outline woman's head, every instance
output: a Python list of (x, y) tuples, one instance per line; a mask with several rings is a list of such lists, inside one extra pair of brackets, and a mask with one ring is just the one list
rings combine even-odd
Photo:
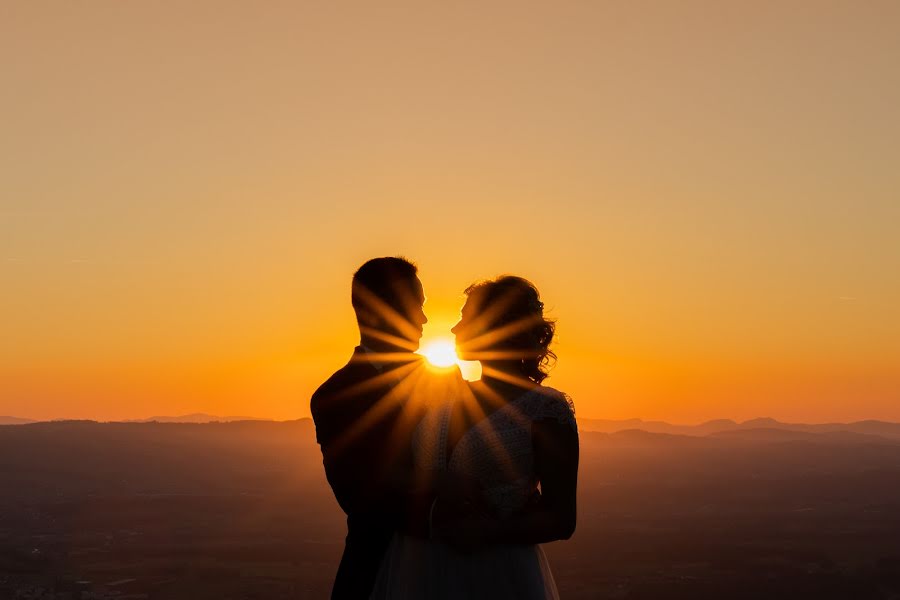
[(543, 305), (536, 287), (525, 279), (513, 276), (502, 276), (495, 279), (476, 283), (466, 289), (467, 300), (463, 308), (460, 321), (452, 330), (456, 336), (458, 353), (463, 360), (479, 360), (483, 363), (502, 363), (515, 366), (523, 375), (538, 384), (548, 376), (549, 367), (556, 357), (549, 347), (554, 335), (555, 327), (554, 321), (544, 318)]

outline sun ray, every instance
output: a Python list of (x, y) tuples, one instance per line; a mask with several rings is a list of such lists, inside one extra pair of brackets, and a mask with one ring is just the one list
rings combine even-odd
[[(395, 328), (404, 338), (405, 343), (404, 347), (409, 344), (411, 339), (418, 339), (419, 331), (412, 323), (396, 309), (365, 287), (360, 285), (356, 288), (356, 292), (363, 301), (370, 312)], [(403, 306), (408, 310), (417, 302), (410, 291), (401, 290)]]
[(413, 352), (418, 348), (418, 343), (407, 338), (387, 333), (376, 328), (360, 324), (360, 331), (362, 335), (382, 341), (401, 349)]
[(404, 378), (414, 371), (419, 366), (417, 361), (413, 360), (408, 364), (387, 370), (352, 386), (347, 387), (334, 397), (337, 399), (343, 399), (347, 397), (354, 396), (388, 383), (392, 380), (398, 378)]
[(484, 375), (487, 375), (492, 378), (512, 384), (527, 390), (535, 388), (537, 384), (525, 377), (513, 375), (491, 367), (483, 365), (482, 367)]
[[(458, 399), (465, 414), (465, 421), (469, 424), (467, 430), (461, 436), (467, 435), (472, 430), (478, 428), (473, 434), (479, 434), (484, 436), (485, 447), (492, 453), (491, 459), (507, 476), (514, 477), (514, 462), (501, 438), (490, 421), (490, 417), (494, 411), (502, 409), (509, 401), (496, 391), (486, 386), (479, 387), (479, 393), (482, 397), (482, 402), (477, 399), (472, 389), (467, 386), (464, 392)], [(519, 412), (513, 409), (510, 413), (511, 418), (523, 425), (527, 424), (527, 419)], [(529, 384), (516, 380), (513, 382), (525, 388), (534, 387), (533, 383)], [(457, 446), (462, 441), (462, 437), (455, 441)]]
[(539, 317), (529, 316), (490, 330), (466, 342), (466, 348), (475, 351), (482, 348), (494, 346), (499, 342), (525, 330), (535, 324)]
[(486, 307), (479, 307), (479, 313), (472, 319), (471, 324), (472, 329), (476, 331), (483, 329), (489, 330), (493, 324), (497, 321), (499, 316), (516, 300), (512, 293), (508, 292), (501, 297), (492, 302)]
[(379, 420), (405, 401), (405, 388), (403, 384), (421, 366), (420, 361), (414, 361), (407, 365), (402, 365), (379, 374), (344, 390), (336, 399), (349, 398), (375, 388), (386, 385), (393, 379), (400, 378), (400, 382), (389, 390), (364, 414), (346, 429), (341, 436), (332, 443), (332, 452), (336, 455), (340, 453), (368, 430)]
[(351, 358), (351, 362), (357, 363), (361, 362), (365, 363), (368, 362), (383, 363), (388, 365), (392, 365), (398, 363), (411, 363), (417, 360), (415, 354), (408, 352), (377, 352), (373, 351), (362, 354), (355, 355)]

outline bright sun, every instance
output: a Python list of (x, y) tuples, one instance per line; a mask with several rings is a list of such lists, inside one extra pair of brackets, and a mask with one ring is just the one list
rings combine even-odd
[(432, 365), (439, 367), (446, 368), (458, 363), (458, 360), (453, 342), (445, 339), (439, 339), (428, 342), (424, 345), (420, 351)]

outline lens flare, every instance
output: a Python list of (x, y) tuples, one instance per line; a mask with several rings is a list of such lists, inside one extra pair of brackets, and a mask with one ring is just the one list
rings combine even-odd
[(429, 363), (435, 366), (445, 368), (458, 364), (458, 358), (455, 351), (455, 346), (450, 340), (440, 339), (426, 343), (421, 350), (421, 354), (425, 356)]

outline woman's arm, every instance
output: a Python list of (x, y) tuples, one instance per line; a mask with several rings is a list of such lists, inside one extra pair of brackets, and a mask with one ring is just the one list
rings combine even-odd
[(504, 520), (484, 519), (466, 519), (453, 522), (444, 529), (442, 537), (450, 544), (460, 549), (467, 550), (489, 544), (536, 544), (571, 538), (576, 526), (576, 498), (579, 451), (578, 434), (572, 426), (560, 423), (554, 419), (534, 421), (532, 431), (535, 471), (540, 481), (541, 497), (537, 503), (518, 514)]

